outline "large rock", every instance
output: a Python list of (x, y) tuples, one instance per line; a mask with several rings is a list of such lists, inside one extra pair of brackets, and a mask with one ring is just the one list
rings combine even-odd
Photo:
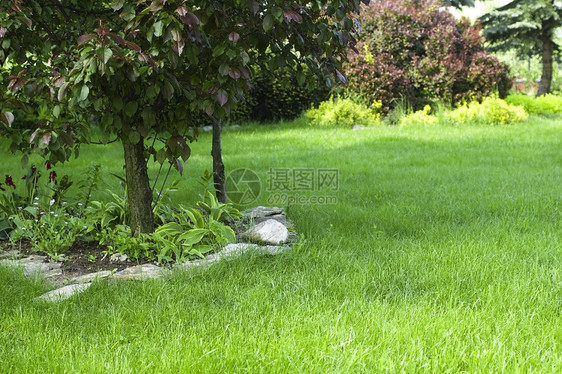
[(67, 299), (76, 294), (80, 293), (84, 291), (91, 286), (91, 283), (82, 283), (78, 284), (73, 284), (62, 287), (44, 294), (36, 298), (36, 300), (41, 300), (45, 301), (54, 302), (63, 300)]
[(254, 219), (259, 219), (265, 217), (273, 216), (278, 215), (283, 215), (283, 209), (276, 207), (269, 207), (260, 206), (247, 209), (242, 212), (245, 218)]
[(124, 262), (128, 260), (128, 256), (126, 254), (116, 253), (115, 253), (110, 256), (110, 262)]
[(289, 234), (286, 226), (274, 219), (269, 219), (259, 223), (241, 235), (242, 238), (251, 242), (275, 245), (283, 244), (287, 241)]

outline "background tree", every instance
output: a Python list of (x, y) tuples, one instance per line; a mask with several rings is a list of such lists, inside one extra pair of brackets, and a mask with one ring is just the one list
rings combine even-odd
[[(0, 77), (0, 83), (4, 88), (0, 121), (0, 132), (11, 139), (11, 151), (24, 151), (23, 164), (27, 159), (27, 154), (33, 149), (53, 163), (64, 161), (78, 154), (80, 144), (98, 140), (105, 143), (118, 140), (123, 146), (132, 233), (149, 232), (154, 229), (152, 206), (154, 189), (150, 187), (146, 164), (151, 157), (162, 164), (168, 161), (181, 172), (182, 162), (190, 157), (189, 142), (197, 138), (198, 132), (193, 117), (205, 112), (217, 126), (245, 96), (252, 74), (249, 63), (266, 54), (274, 57), (272, 67), (294, 67), (298, 80), (302, 75), (303, 62), (312, 72), (324, 74), (329, 85), (335, 77), (344, 78), (338, 70), (348, 48), (354, 45), (353, 33), (356, 26), (351, 14), (359, 11), (359, 0), (345, 0), (334, 4), (325, 0), (299, 2), (278, 0), (265, 3), (252, 0), (231, 0), (218, 2), (209, 0), (115, 0), (108, 2), (29, 0), (0, 0), (0, 57), (3, 62)], [(13, 114), (28, 113), (31, 122)]]
[(498, 8), (491, 12), (484, 15), (480, 19), (484, 28), (484, 36), (491, 44), (494, 50), (515, 50), (523, 57), (534, 55), (540, 55), (542, 60), (542, 68), (541, 81), (537, 93), (537, 97), (550, 92), (552, 77), (552, 69), (553, 55), (559, 48), (554, 39), (556, 29), (562, 26), (562, 2), (551, 0), (514, 0), (504, 6)]

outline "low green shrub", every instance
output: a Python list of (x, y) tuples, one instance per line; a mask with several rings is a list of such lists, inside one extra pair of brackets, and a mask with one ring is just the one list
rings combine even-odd
[(380, 112), (381, 102), (374, 102), (370, 108), (365, 105), (354, 102), (350, 99), (344, 98), (335, 99), (333, 98), (319, 104), (318, 108), (312, 108), (305, 112), (305, 116), (311, 125), (322, 127), (351, 127), (355, 125), (372, 126), (381, 124)]
[(544, 95), (539, 97), (531, 96), (524, 94), (514, 94), (507, 97), (506, 100), (509, 104), (521, 106), (530, 114), (545, 114), (562, 112), (562, 97), (550, 94)]
[(400, 119), (398, 123), (400, 126), (419, 125), (423, 125), (428, 126), (437, 124), (440, 121), (437, 117), (430, 114), (432, 108), (427, 104), (423, 109), (412, 113), (408, 114)]
[(457, 124), (465, 124), (469, 123), (494, 125), (499, 124), (503, 125), (523, 121), (529, 116), (523, 107), (508, 104), (505, 100), (495, 97), (488, 97), (480, 103), (475, 101), (461, 106), (446, 114), (447, 120)]

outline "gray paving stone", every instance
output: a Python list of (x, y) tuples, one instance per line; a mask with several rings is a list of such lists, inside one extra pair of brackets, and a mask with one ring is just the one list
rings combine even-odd
[(84, 291), (91, 286), (91, 283), (84, 283), (80, 284), (73, 284), (62, 287), (46, 293), (36, 298), (36, 300), (41, 300), (51, 302), (55, 302), (64, 300), (69, 298), (76, 294), (80, 293)]

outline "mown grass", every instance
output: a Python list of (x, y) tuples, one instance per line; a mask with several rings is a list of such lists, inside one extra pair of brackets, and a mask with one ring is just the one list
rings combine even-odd
[[(559, 118), (532, 117), (523, 124), (501, 127), (384, 127), (363, 131), (302, 128), (299, 124), (253, 126), (224, 134), (224, 151), (227, 168), (249, 167), (257, 173), (265, 186), (270, 168), (332, 168), (340, 170), (338, 191), (315, 191), (308, 194), (334, 194), (338, 204), (316, 205), (291, 205), (285, 208), (302, 236), (294, 251), (274, 257), (247, 256), (200, 271), (177, 273), (163, 280), (125, 283), (99, 282), (82, 295), (58, 304), (39, 303), (31, 300), (49, 288), (45, 284), (26, 279), (17, 271), (0, 268), (0, 372), (287, 372), (413, 372), (560, 372), (562, 368), (562, 187), (562, 125)], [(210, 134), (204, 134), (194, 148), (174, 203), (194, 203), (200, 190), (196, 180), (210, 166)], [(82, 159), (64, 167), (79, 176), (92, 161), (102, 162), (108, 170), (120, 171), (120, 151), (116, 146), (107, 151), (94, 147), (83, 150)], [(3, 155), (3, 169), (16, 170), (17, 160)], [(256, 204), (267, 204), (272, 194), (264, 190)]]

